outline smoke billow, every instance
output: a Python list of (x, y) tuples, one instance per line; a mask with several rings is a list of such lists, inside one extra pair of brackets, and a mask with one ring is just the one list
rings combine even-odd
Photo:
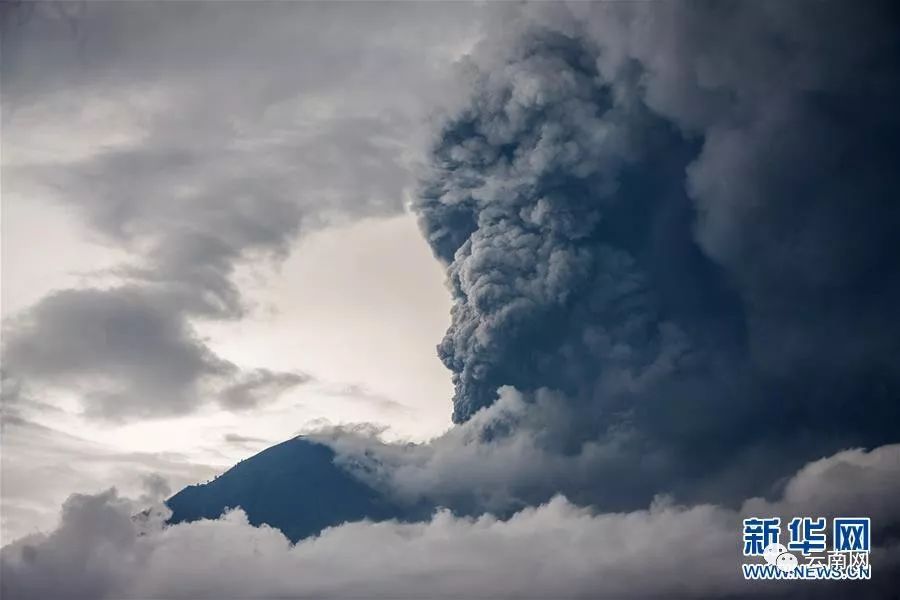
[[(427, 444), (383, 444), (367, 432), (336, 430), (309, 437), (335, 449), (337, 464), (407, 508), (407, 522), (338, 524), (292, 546), (277, 530), (250, 527), (238, 510), (219, 520), (151, 527), (139, 535), (115, 495), (70, 499), (58, 531), (3, 548), (4, 591), (23, 598), (46, 596), (64, 584), (76, 596), (482, 596), (731, 596), (773, 591), (739, 581), (737, 539), (741, 514), (869, 515), (876, 530), (873, 586), (852, 592), (880, 596), (897, 584), (897, 488), (900, 379), (900, 202), (900, 117), (900, 14), (888, 3), (764, 2), (552, 4), (501, 6), (499, 23), (458, 69), (466, 97), (439, 126), (413, 209), (436, 256), (445, 264), (454, 304), (451, 325), (437, 352), (454, 375), (454, 428)], [(226, 400), (235, 405), (251, 404), (239, 387)], [(785, 581), (778, 593), (809, 592)]]
[[(556, 390), (571, 414), (554, 433), (555, 423), (536, 423), (544, 444), (567, 456), (582, 456), (588, 444), (616, 442), (617, 494), (629, 488), (646, 502), (648, 468), (663, 487), (692, 494), (739, 497), (769, 485), (805, 461), (852, 445), (876, 446), (897, 438), (900, 340), (895, 307), (900, 305), (900, 206), (897, 202), (900, 125), (893, 109), (900, 101), (897, 12), (886, 4), (820, 3), (812, 13), (793, 5), (763, 2), (688, 5), (622, 4), (514, 9), (506, 40), (487, 39), (460, 70), (472, 94), (440, 128), (415, 208), (433, 253), (445, 263), (454, 300), (451, 326), (437, 350), (455, 381), (454, 420), (460, 424), (496, 401), (499, 386), (514, 386), (534, 405), (538, 389)], [(509, 434), (491, 428), (488, 439)]]

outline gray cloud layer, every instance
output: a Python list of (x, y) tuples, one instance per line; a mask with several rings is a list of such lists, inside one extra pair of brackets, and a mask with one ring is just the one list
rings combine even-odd
[[(458, 70), (466, 97), (441, 125), (415, 206), (424, 234), (446, 269), (455, 307), (439, 356), (456, 376), (455, 429), (427, 445), (381, 445), (368, 434), (338, 431), (318, 436), (337, 449), (341, 466), (417, 510), (443, 504), (471, 518), (442, 513), (423, 523), (361, 523), (338, 526), (293, 547), (275, 530), (251, 528), (242, 515), (164, 528), (130, 519), (134, 506), (113, 494), (69, 499), (60, 530), (3, 548), (4, 591), (21, 598), (53, 595), (63, 588), (73, 597), (221, 596), (628, 595), (729, 596), (769, 591), (738, 581), (738, 519), (744, 511), (765, 514), (870, 514), (880, 530), (874, 570), (882, 578), (857, 592), (879, 597), (896, 581), (897, 446), (850, 451), (799, 467), (848, 447), (874, 448), (897, 440), (900, 339), (894, 308), (900, 301), (896, 196), (900, 130), (893, 108), (900, 101), (896, 11), (884, 4), (819, 3), (813, 12), (782, 2), (709, 5), (614, 4), (499, 7), (502, 20)], [(302, 61), (298, 76), (263, 85), (248, 67), (247, 95), (232, 101), (213, 64), (225, 64), (213, 43), (189, 69), (172, 67), (191, 37), (181, 33), (167, 47), (137, 36), (135, 63), (151, 74), (170, 67), (192, 85), (168, 90), (147, 147), (120, 149), (81, 160), (52, 176), (39, 163), (16, 167), (18, 176), (67, 189), (94, 230), (141, 255), (119, 273), (129, 282), (109, 290), (68, 290), (43, 300), (10, 331), (4, 358), (15, 375), (82, 386), (87, 403), (105, 417), (190, 411), (202, 379), (215, 379), (229, 408), (253, 406), (259, 394), (300, 382), (294, 375), (237, 373), (195, 339), (190, 318), (238, 318), (244, 308), (231, 276), (248, 258), (279, 257), (294, 234), (337, 213), (367, 214), (398, 209), (381, 200), (397, 196), (395, 143), (407, 121), (399, 110), (375, 113), (362, 109), (402, 87), (391, 72), (378, 94), (350, 100), (311, 132), (301, 118), (275, 138), (252, 129), (254, 120), (290, 116), (296, 81), (335, 87), (339, 79), (368, 87), (383, 68), (343, 71), (334, 65), (368, 65), (356, 45)], [(373, 31), (395, 31), (384, 21), (328, 19), (330, 8), (279, 8), (327, 15), (304, 31), (312, 37)], [(205, 70), (236, 123), (221, 123), (188, 93)], [(150, 322), (153, 361), (129, 345), (130, 325), (106, 334), (106, 319), (118, 313), (137, 329)], [(263, 43), (266, 71), (295, 74), (277, 50), (302, 39), (274, 35)], [(212, 38), (229, 42), (259, 16), (227, 9)], [(388, 45), (388, 56), (405, 56), (428, 46), (424, 37)], [(110, 396), (122, 388), (166, 400), (151, 407)], [(293, 199), (293, 186), (307, 176), (315, 203)], [(311, 113), (325, 110), (333, 96), (304, 98)], [(356, 195), (341, 187), (345, 181), (385, 188)], [(57, 84), (43, 80), (18, 84), (34, 95)], [(81, 198), (94, 180), (106, 181), (95, 199)], [(188, 31), (199, 8), (178, 10)], [(661, 501), (645, 508), (662, 491), (688, 507)], [(122, 10), (117, 7), (97, 20), (98, 31)], [(14, 51), (11, 65), (40, 60)], [(70, 351), (62, 355), (48, 343), (56, 338)], [(250, 171), (271, 177), (264, 182), (244, 179)], [(170, 115), (171, 98), (189, 100)], [(330, 157), (353, 155), (342, 169)], [(100, 70), (119, 84), (121, 71)]]
[[(711, 505), (680, 506), (659, 498), (648, 509), (625, 513), (596, 513), (558, 497), (539, 507), (526, 509), (503, 521), (489, 515), (464, 519), (442, 510), (423, 523), (355, 522), (326, 530), (320, 536), (292, 545), (276, 529), (251, 527), (242, 511), (233, 511), (218, 520), (164, 527), (155, 512), (133, 520), (134, 505), (111, 491), (95, 496), (74, 495), (66, 502), (60, 527), (54, 533), (27, 538), (2, 549), (3, 593), (19, 599), (55, 597), (83, 598), (330, 597), (598, 597), (602, 598), (780, 596), (821, 597), (830, 593), (880, 598), (897, 582), (900, 550), (883, 532), (900, 523), (897, 506), (886, 499), (900, 492), (900, 446), (886, 446), (870, 452), (851, 450), (807, 465), (787, 482), (783, 496), (775, 502), (749, 498), (738, 511)], [(740, 577), (740, 518), (744, 515), (844, 514), (848, 510), (870, 514), (876, 527), (872, 581), (851, 587), (819, 582), (748, 583)]]
[[(171, 303), (168, 291), (135, 284), (109, 289), (64, 290), (46, 297), (20, 317), (7, 323), (8, 333), (4, 340), (4, 370), (17, 378), (60, 386), (80, 393), (86, 416), (114, 420), (186, 414), (202, 404), (208, 396), (215, 396), (222, 407), (234, 410), (248, 409), (273, 398), (289, 387), (308, 381), (309, 377), (298, 373), (277, 373), (264, 369), (242, 370), (232, 363), (217, 357), (194, 333), (180, 307)], [(17, 396), (7, 396), (11, 408), (15, 408)]]
[[(194, 410), (213, 395), (227, 409), (247, 409), (306, 379), (302, 374), (244, 371), (216, 356), (192, 330), (195, 319), (238, 319), (248, 310), (234, 275), (242, 266), (283, 259), (299, 233), (339, 220), (401, 212), (423, 104), (439, 94), (441, 70), (433, 67), (453, 59), (456, 45), (472, 27), (472, 7), (355, 7), (274, 3), (261, 10), (248, 4), (87, 3), (62, 6), (29, 3), (3, 8), (3, 31), (4, 183), (18, 196), (34, 195), (72, 208), (99, 242), (127, 251), (133, 258), (110, 274), (119, 283), (102, 288), (61, 290), (45, 298), (5, 328), (4, 375), (32, 388), (47, 384), (73, 386), (82, 394), (87, 416), (120, 420), (183, 414)], [(89, 136), (67, 140), (71, 124), (87, 126)], [(69, 149), (66, 153), (41, 145), (42, 133)], [(110, 114), (94, 133), (94, 114)], [(108, 121), (118, 137), (103, 143)], [(416, 36), (405, 35), (409, 21), (417, 23)], [(420, 52), (426, 38), (430, 51)]]

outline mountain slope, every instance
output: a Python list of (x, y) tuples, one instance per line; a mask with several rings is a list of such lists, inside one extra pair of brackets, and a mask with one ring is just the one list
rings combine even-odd
[(188, 522), (205, 518), (218, 518), (226, 508), (241, 506), (254, 526), (264, 523), (280, 529), (292, 542), (314, 534), (329, 526), (367, 518), (378, 520), (402, 517), (402, 511), (378, 492), (354, 478), (332, 463), (334, 452), (326, 446), (298, 437), (269, 448), (235, 466), (211, 482), (186, 487), (166, 501), (172, 512), (171, 523)]

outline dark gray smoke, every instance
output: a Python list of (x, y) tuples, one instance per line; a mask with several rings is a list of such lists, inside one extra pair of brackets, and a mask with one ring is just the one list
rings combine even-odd
[[(586, 442), (626, 435), (624, 472), (646, 476), (647, 457), (660, 456), (668, 476), (703, 494), (703, 480), (732, 490), (772, 482), (788, 468), (849, 445), (875, 446), (898, 438), (900, 375), (900, 238), (896, 234), (900, 221), (900, 125), (895, 108), (900, 104), (900, 38), (896, 11), (888, 4), (815, 3), (728, 3), (679, 5), (615, 4), (510, 9), (512, 40), (487, 40), (462, 69), (471, 97), (441, 128), (415, 209), (434, 252), (446, 265), (454, 302), (451, 326), (437, 350), (455, 379), (454, 420), (462, 423), (497, 400), (497, 388), (508, 384), (528, 393), (545, 387), (561, 392), (572, 415), (557, 435), (545, 430), (545, 437), (563, 453), (578, 454)], [(505, 434), (502, 427), (485, 431), (490, 440)]]
[[(167, 526), (132, 521), (133, 507), (113, 493), (69, 498), (57, 532), (25, 538), (0, 552), (5, 597), (167, 597), (352, 596), (732, 597), (757, 594), (847, 597), (844, 587), (748, 587), (737, 570), (739, 521), (743, 515), (868, 515), (873, 523), (873, 581), (851, 593), (880, 598), (897, 589), (897, 508), (900, 426), (900, 203), (900, 116), (900, 14), (889, 2), (716, 2), (506, 5), (461, 73), (468, 100), (441, 125), (415, 207), (433, 252), (445, 263), (455, 303), (452, 324), (438, 352), (455, 377), (454, 428), (428, 444), (379, 444), (370, 431), (330, 431), (309, 437), (336, 450), (336, 463), (403, 504), (403, 521), (345, 523), (331, 498), (343, 486), (306, 484), (332, 469), (331, 454), (304, 442), (280, 464), (306, 470), (305, 477), (276, 477), (273, 484), (243, 478), (241, 487), (274, 504), (283, 528), (298, 521), (280, 500), (301, 489), (331, 527), (295, 545), (271, 527), (252, 528), (261, 502), (213, 520)], [(202, 286), (229, 309), (229, 277), (244, 249), (277, 250), (286, 239), (292, 221), (275, 217), (275, 236), (251, 237), (232, 251), (186, 243), (176, 229), (163, 238), (148, 274), (185, 285), (199, 280), (184, 264), (219, 265)], [(77, 371), (35, 338), (79, 340), (91, 332), (46, 302), (37, 314), (67, 333), (14, 339), (12, 359), (42, 375)], [(254, 394), (292, 382), (268, 372), (235, 385), (221, 397), (233, 408), (252, 406)], [(170, 325), (152, 339), (166, 351), (196, 348), (184, 329)], [(112, 339), (101, 355), (103, 368), (142, 377), (112, 360), (132, 357), (125, 340)], [(245, 222), (203, 218), (202, 234)], [(481, 517), (472, 519), (441, 512), (427, 519), (436, 505)], [(203, 314), (205, 294), (178, 315)], [(217, 367), (212, 359), (196, 363), (202, 374)], [(224, 493), (210, 506), (234, 506)]]

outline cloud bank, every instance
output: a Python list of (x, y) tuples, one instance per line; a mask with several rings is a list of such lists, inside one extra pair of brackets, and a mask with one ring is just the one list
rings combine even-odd
[[(422, 523), (361, 522), (339, 525), (293, 546), (277, 529), (252, 527), (239, 509), (217, 519), (163, 527), (161, 513), (152, 511), (133, 519), (135, 505), (112, 490), (95, 496), (74, 495), (66, 502), (60, 527), (50, 534), (28, 537), (2, 549), (3, 595), (20, 599), (56, 597), (84, 598), (331, 597), (564, 597), (641, 598), (665, 595), (679, 597), (725, 597), (787, 594), (816, 597), (831, 593), (878, 598), (897, 582), (900, 549), (887, 532), (900, 523), (900, 510), (888, 499), (900, 492), (900, 446), (891, 445), (868, 452), (853, 449), (807, 465), (787, 482), (783, 496), (775, 502), (749, 498), (738, 511), (708, 504), (681, 506), (659, 497), (649, 508), (625, 513), (598, 513), (557, 497), (543, 505), (522, 510), (504, 521), (488, 514), (475, 518), (457, 517), (444, 509)], [(745, 582), (740, 575), (740, 519), (745, 515), (843, 514), (847, 509), (871, 515), (876, 526), (872, 581), (852, 586), (819, 582)]]

